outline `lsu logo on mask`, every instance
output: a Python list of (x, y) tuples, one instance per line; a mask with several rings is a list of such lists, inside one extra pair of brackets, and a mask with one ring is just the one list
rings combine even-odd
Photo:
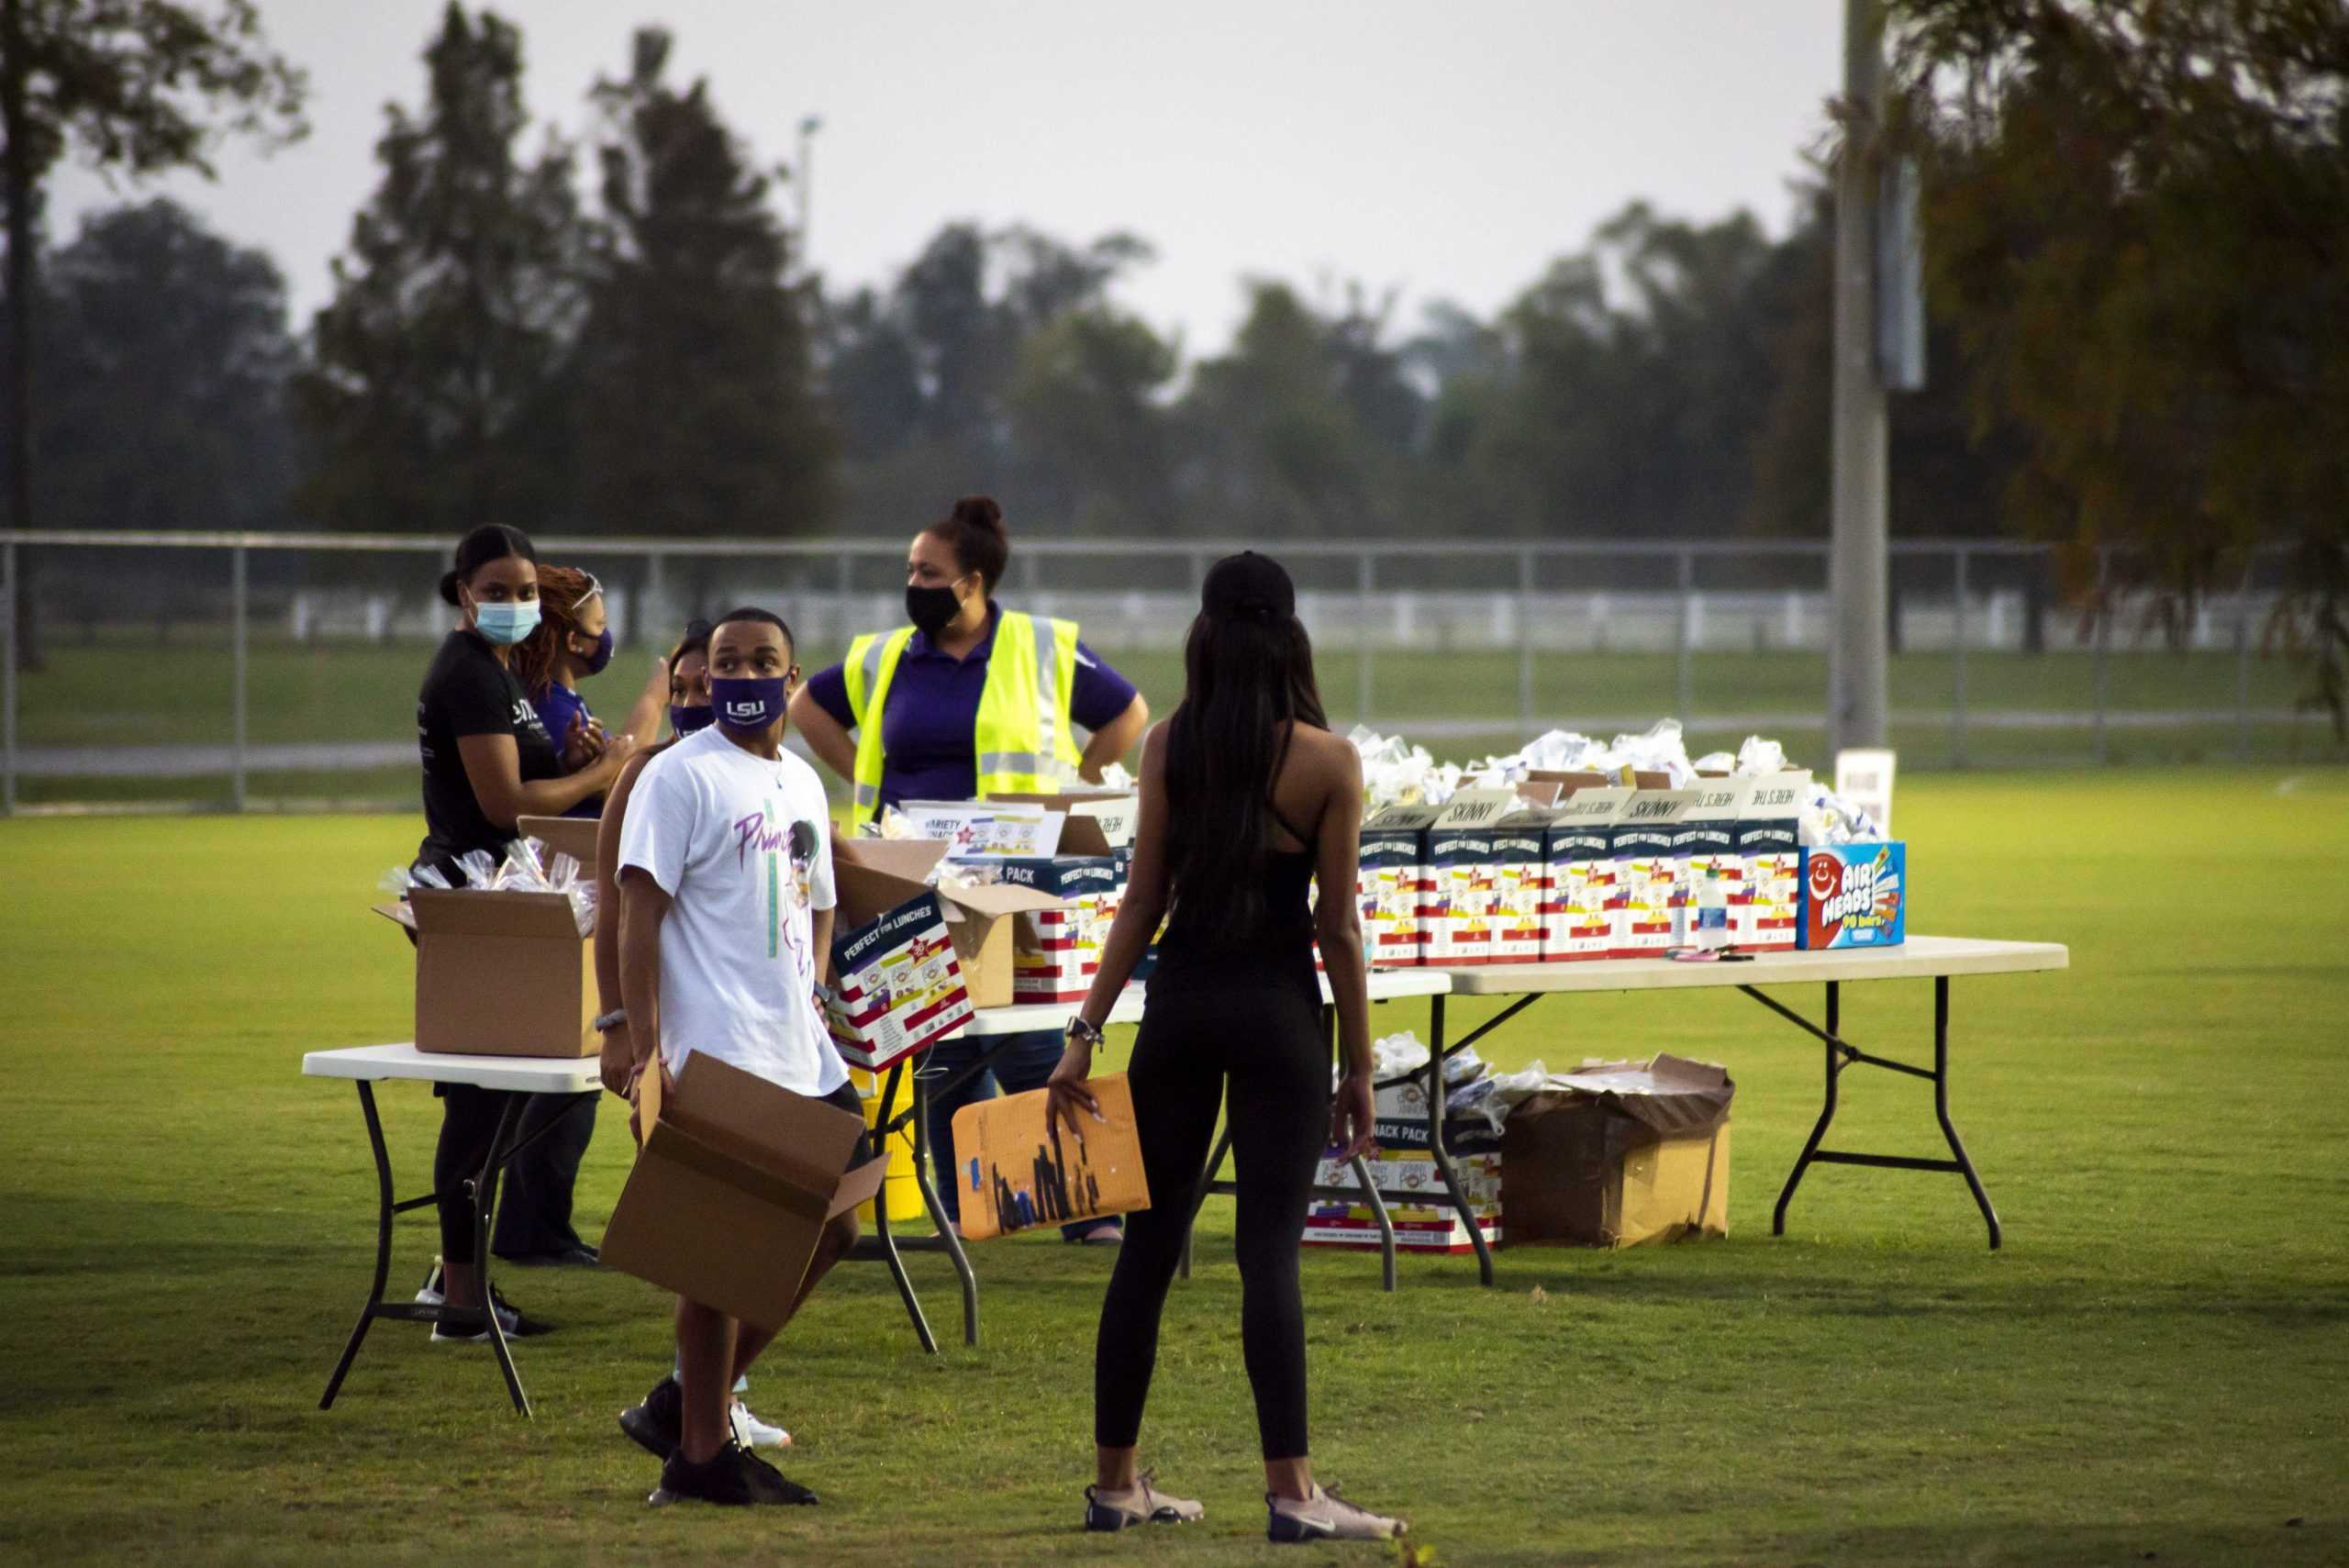
[(767, 705), (761, 699), (729, 701), (724, 705), (725, 717), (740, 727), (763, 722), (767, 715)]

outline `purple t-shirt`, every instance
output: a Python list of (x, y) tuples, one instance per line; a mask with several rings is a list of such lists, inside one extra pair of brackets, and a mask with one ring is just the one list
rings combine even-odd
[[(882, 717), (885, 763), (880, 802), (885, 809), (909, 799), (969, 800), (977, 791), (973, 737), (1001, 608), (993, 606), (987, 637), (961, 661), (935, 648), (926, 635), (916, 630), (898, 661)], [(1071, 718), (1087, 730), (1097, 730), (1118, 718), (1133, 702), (1137, 688), (1079, 641), (1071, 699)], [(854, 724), (842, 665), (835, 664), (814, 674), (807, 688), (813, 700), (844, 729)]]
[[(532, 700), (544, 723), (559, 754), (565, 749), (573, 718), (592, 718), (592, 710), (575, 690), (554, 681)], [(597, 794), (576, 804), (562, 815), (574, 817), (599, 818), (604, 797)]]

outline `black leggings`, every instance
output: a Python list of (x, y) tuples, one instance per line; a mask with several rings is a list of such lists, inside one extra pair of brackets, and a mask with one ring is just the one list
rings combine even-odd
[(1241, 1333), (1244, 1360), (1255, 1399), (1263, 1454), (1267, 1461), (1307, 1456), (1305, 1339), (1298, 1270), (1300, 1239), (1311, 1186), (1329, 1133), (1331, 1058), (1318, 998), (1292, 985), (1190, 987), (1155, 982), (1129, 1072), (1152, 1207), (1129, 1218), (1126, 1238), (1107, 1293), (1096, 1347), (1097, 1443), (1112, 1449), (1135, 1446), (1153, 1366), (1164, 1299), (1180, 1260), (1193, 1198), (1213, 1141), (1219, 1105), (1227, 1099), (1238, 1185), (1235, 1250), (1243, 1287)]
[(511, 1094), (462, 1084), (438, 1084), (444, 1106), (444, 1117), (434, 1160), (434, 1180), (443, 1261), (471, 1265), (476, 1258), (475, 1204), (467, 1184), (479, 1178)]

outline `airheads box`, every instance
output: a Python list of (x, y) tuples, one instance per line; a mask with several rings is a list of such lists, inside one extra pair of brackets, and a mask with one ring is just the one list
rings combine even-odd
[(1793, 950), (1799, 942), (1802, 865), (1798, 817), (1809, 791), (1810, 776), (1807, 770), (1791, 770), (1751, 778), (1735, 823), (1735, 851), (1741, 860), (1741, 883), (1731, 900), (1731, 944), (1741, 951)]
[(1546, 913), (1550, 895), (1548, 834), (1559, 813), (1555, 807), (1520, 809), (1502, 818), (1494, 830), (1495, 920), (1492, 957), (1494, 962), (1535, 962), (1542, 957)]
[(1709, 877), (1720, 882), (1726, 899), (1733, 901), (1742, 881), (1742, 860), (1735, 849), (1735, 822), (1748, 789), (1748, 781), (1735, 778), (1701, 778), (1694, 787), (1697, 800), (1683, 817), (1675, 836), (1675, 864), (1682, 879), (1676, 896), (1681, 906), (1694, 906), (1698, 887)]
[(1635, 792), (1629, 786), (1578, 787), (1557, 809), (1548, 833), (1550, 885), (1544, 927), (1543, 955), (1545, 962), (1610, 957), (1616, 912), (1614, 899), (1617, 889), (1612, 844), (1613, 828)]
[(1425, 962), (1424, 908), (1433, 893), (1427, 852), (1427, 836), (1441, 811), (1437, 806), (1411, 806), (1388, 807), (1365, 820), (1361, 830), (1358, 886), (1362, 920), (1374, 964), (1413, 967)]
[(1513, 790), (1464, 790), (1446, 805), (1427, 837), (1433, 887), (1424, 949), (1427, 963), (1442, 967), (1482, 965), (1494, 962), (1494, 941), (1497, 915), (1497, 824), (1517, 807)]
[(1890, 841), (1814, 847), (1805, 851), (1800, 947), (1810, 950), (1892, 947), (1905, 941), (1905, 842)]
[(1008, 860), (966, 869), (980, 874), (990, 873), (1000, 886), (1024, 888), (1060, 901), (1059, 905), (1016, 914), (1012, 954), (1012, 1000), (1017, 1003), (1082, 1001), (1089, 991), (1110, 926), (1121, 903), (1125, 884), (1124, 862), (1113, 855)]
[(1621, 916), (1612, 937), (1614, 957), (1656, 957), (1676, 943), (1675, 915), (1686, 915), (1675, 903), (1675, 893), (1683, 886), (1675, 848), (1680, 822), (1697, 800), (1697, 790), (1642, 790), (1635, 791), (1613, 827), (1612, 842)]

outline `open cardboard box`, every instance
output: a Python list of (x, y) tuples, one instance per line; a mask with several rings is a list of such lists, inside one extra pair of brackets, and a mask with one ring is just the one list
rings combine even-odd
[[(570, 899), (561, 894), (432, 889), (411, 888), (407, 903), (416, 940), (415, 1045), (425, 1053), (573, 1058), (598, 1055), (601, 1040), (591, 1026), (599, 1010), (591, 937), (582, 938)], [(405, 926), (392, 907), (377, 906), (376, 913)]]
[[(940, 895), (941, 912), (973, 1008), (1008, 1006), (1014, 1001), (1015, 957), (1014, 917), (1019, 914), (1070, 907), (1066, 900), (1033, 888), (1011, 884), (963, 886)], [(841, 903), (834, 931), (843, 933), (929, 892), (928, 878), (948, 849), (942, 842), (916, 840), (835, 840), (835, 879)]]
[(835, 840), (834, 865), (837, 906), (826, 977), (827, 1023), (842, 1058), (852, 1065), (876, 1071), (957, 1032), (970, 1018), (973, 1003), (939, 896), (922, 879), (943, 849), (938, 843), (911, 840)]
[(1051, 1119), (1046, 1089), (976, 1101), (958, 1110), (952, 1120), (958, 1163), (952, 1178), (961, 1185), (961, 1234), (965, 1240), (984, 1240), (1022, 1229), (1123, 1214), (1151, 1207), (1130, 1092), (1124, 1073), (1094, 1078), (1087, 1083), (1106, 1120), (1097, 1121), (1080, 1109), (1081, 1138)]
[(1500, 1165), (1503, 1224), (1511, 1245), (1558, 1244), (1614, 1248), (1699, 1236), (1727, 1236), (1730, 1171), (1730, 1116), (1735, 1086), (1723, 1068), (1661, 1053), (1648, 1062), (1587, 1062), (1514, 1109), (1506, 1124)]
[(596, 874), (597, 833), (600, 826), (599, 818), (565, 817), (523, 816), (517, 820), (517, 838), (540, 840), (551, 852), (569, 853), (579, 864), (584, 877), (591, 878)]
[(1045, 793), (991, 793), (984, 798), (996, 803), (1041, 805), (1067, 814), (1056, 851), (1059, 855), (1088, 857), (1112, 855), (1131, 845), (1138, 815), (1138, 796), (1130, 793), (1107, 792)]
[(871, 1158), (852, 1171), (844, 1170), (865, 1125), (861, 1118), (791, 1091), (708, 1055), (696, 1053), (677, 1074), (674, 1095), (663, 1101), (656, 1072), (639, 1081), (641, 1146), (602, 1241), (601, 1257), (607, 1265), (763, 1329), (780, 1325), (798, 1290), (825, 1224), (872, 1197), (886, 1175), (888, 1161)]

